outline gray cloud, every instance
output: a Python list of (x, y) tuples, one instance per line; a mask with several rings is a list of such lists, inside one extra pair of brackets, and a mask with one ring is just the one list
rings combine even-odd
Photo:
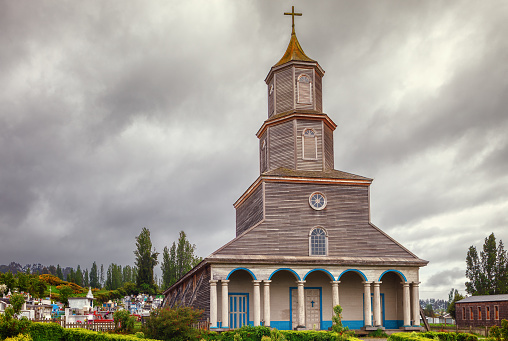
[[(234, 237), (234, 202), (258, 175), (257, 130), (266, 118), (266, 91), (263, 79), (282, 55), (289, 39), (290, 19), (282, 15), (288, 6), (268, 1), (252, 3), (191, 1), (158, 3), (149, 1), (68, 3), (15, 1), (0, 3), (0, 81), (4, 88), (0, 98), (0, 210), (1, 260), (89, 267), (93, 262), (133, 264), (134, 238), (145, 225), (151, 230), (157, 251), (177, 238), (179, 230), (185, 230), (203, 257)], [(506, 241), (507, 171), (507, 70), (508, 44), (505, 38), (507, 7), (501, 0), (487, 3), (456, 2), (324, 1), (314, 4), (296, 0), (295, 7), (305, 15), (296, 19), (298, 37), (307, 54), (320, 62), (326, 72), (324, 80), (324, 109), (338, 125), (335, 135), (335, 168), (374, 178), (371, 193), (373, 222), (422, 258), (432, 261), (421, 273), (423, 296), (443, 298), (449, 285), (456, 285), (468, 246), (481, 244), (490, 231)]]

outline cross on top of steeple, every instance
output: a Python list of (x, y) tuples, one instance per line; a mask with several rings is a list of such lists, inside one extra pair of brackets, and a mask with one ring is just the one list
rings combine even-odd
[(292, 17), (292, 33), (295, 33), (295, 29), (294, 18), (296, 16), (302, 16), (302, 13), (295, 13), (294, 8), (294, 6), (292, 6), (292, 12), (288, 13), (290, 12), (285, 12), (284, 15), (291, 15)]

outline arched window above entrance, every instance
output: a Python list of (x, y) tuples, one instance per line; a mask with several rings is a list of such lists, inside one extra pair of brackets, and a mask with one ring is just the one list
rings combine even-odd
[(327, 240), (328, 236), (325, 230), (321, 227), (317, 227), (312, 229), (309, 235), (309, 256), (327, 256)]

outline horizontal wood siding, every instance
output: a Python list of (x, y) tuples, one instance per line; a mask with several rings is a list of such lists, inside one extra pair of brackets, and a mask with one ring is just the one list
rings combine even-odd
[(293, 107), (293, 75), (292, 68), (288, 68), (277, 73), (276, 78), (275, 90), (276, 92), (276, 114), (291, 110)]
[[(308, 243), (309, 232), (313, 227), (320, 226), (328, 231), (329, 256), (340, 257), (382, 257), (414, 258), (411, 254), (369, 224), (369, 202), (368, 187), (351, 185), (331, 185), (273, 182), (265, 182), (265, 221), (250, 232), (221, 250), (218, 254), (234, 254), (305, 256), (309, 256)], [(321, 211), (315, 211), (309, 206), (308, 199), (311, 193), (317, 191), (323, 193), (326, 197), (328, 202), (326, 208)]]
[[(259, 149), (260, 157), (259, 155), (260, 161), (260, 173), (266, 172), (267, 168), (267, 147), (268, 149), (267, 140), (267, 136), (266, 131), (261, 137), (259, 141)], [(263, 148), (263, 144), (264, 142), (264, 146)]]
[(325, 164), (325, 168), (328, 169), (334, 169), (334, 160), (333, 139), (333, 132), (328, 126), (324, 125), (324, 148)]
[(256, 224), (263, 219), (263, 197), (262, 186), (259, 186), (250, 197), (243, 202), (236, 210), (236, 234), (237, 236), (241, 234), (246, 230)]
[(210, 266), (208, 265), (202, 270), (189, 278), (184, 282), (167, 294), (164, 301), (164, 306), (174, 307), (177, 305), (190, 306), (196, 309), (203, 310), (203, 313), (200, 319), (202, 321), (206, 321), (210, 316), (210, 286), (209, 282), (211, 278), (210, 273)]
[(271, 170), (281, 167), (295, 169), (294, 154), (294, 131), (292, 122), (288, 121), (274, 126), (269, 127), (269, 141), (268, 139), (269, 157), (268, 168)]
[[(313, 69), (301, 68), (297, 68), (296, 67), (295, 72), (294, 97), (298, 99), (298, 85), (297, 87), (298, 78), (300, 75), (305, 74), (309, 77), (312, 82), (312, 87), (314, 87), (315, 86), (313, 81)], [(298, 103), (298, 101), (296, 101), (296, 109), (304, 109), (313, 110), (314, 108), (314, 102), (313, 93), (314, 91), (312, 89), (311, 94), (311, 103), (309, 104)]]
[(322, 112), (323, 111), (322, 106), (322, 79), (320, 75), (316, 72), (315, 73), (315, 84), (316, 110), (320, 112)]
[(268, 86), (268, 117), (270, 117), (273, 115), (274, 111), (274, 96), (275, 90), (270, 96), (270, 89), (273, 85), (273, 78), (272, 80)]
[[(296, 142), (297, 152), (297, 163), (296, 168), (297, 170), (312, 171), (323, 171), (323, 158), (322, 135), (322, 125), (321, 121), (309, 120), (297, 120)], [(303, 131), (308, 128), (313, 129), (317, 137), (316, 141), (317, 145), (317, 160), (304, 160), (303, 157), (302, 141), (303, 137), (302, 135)]]
[[(496, 301), (492, 302), (478, 302), (456, 303), (456, 323), (459, 328), (462, 328), (472, 326), (472, 327), (491, 326), (495, 325), (500, 326), (503, 319), (508, 319), (508, 301)], [(495, 307), (497, 306), (499, 310), (499, 318), (495, 319)], [(487, 305), (490, 309), (490, 318), (487, 319), (487, 314), (486, 309)], [(481, 308), (481, 320), (479, 317), (478, 308)], [(470, 308), (472, 308), (473, 314), (473, 319), (470, 315)], [(463, 307), (465, 307), (465, 317), (463, 314)]]

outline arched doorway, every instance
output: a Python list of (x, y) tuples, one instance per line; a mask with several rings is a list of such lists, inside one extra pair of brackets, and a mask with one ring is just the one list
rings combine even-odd
[[(331, 281), (334, 281), (334, 277), (327, 270), (321, 269), (315, 269), (306, 274), (304, 278), (305, 282), (305, 325), (306, 329), (325, 330), (331, 327), (333, 310), (332, 303), (332, 288)], [(293, 296), (297, 294), (296, 289), (292, 291)]]
[[(248, 269), (243, 268), (239, 268), (230, 272), (227, 278), (230, 281), (227, 283), (228, 289), (228, 328), (235, 329), (253, 323), (253, 310), (252, 306), (253, 296), (253, 280), (256, 279), (254, 274)], [(222, 295), (222, 290), (219, 290), (221, 297)], [(218, 316), (223, 316), (221, 311)], [(223, 322), (221, 326), (225, 326)]]
[(338, 279), (340, 281), (339, 288), (339, 303), (343, 309), (342, 318), (343, 316), (343, 325), (351, 329), (361, 329), (364, 325), (363, 307), (364, 297), (363, 299), (364, 291), (364, 287), (363, 283), (366, 279), (364, 274), (357, 270), (347, 270), (340, 275)]
[(383, 273), (379, 279), (381, 283), (380, 287), (381, 297), (381, 307), (383, 315), (383, 326), (387, 329), (397, 329), (403, 326), (403, 287), (401, 283), (406, 281), (401, 272), (395, 271), (387, 271)]
[(271, 317), (270, 326), (280, 330), (289, 330), (293, 329), (293, 322), (291, 306), (291, 289), (297, 286), (296, 282), (300, 280), (300, 278), (296, 272), (290, 269), (279, 269), (274, 271), (268, 279), (271, 280), (270, 287), (270, 305)]

